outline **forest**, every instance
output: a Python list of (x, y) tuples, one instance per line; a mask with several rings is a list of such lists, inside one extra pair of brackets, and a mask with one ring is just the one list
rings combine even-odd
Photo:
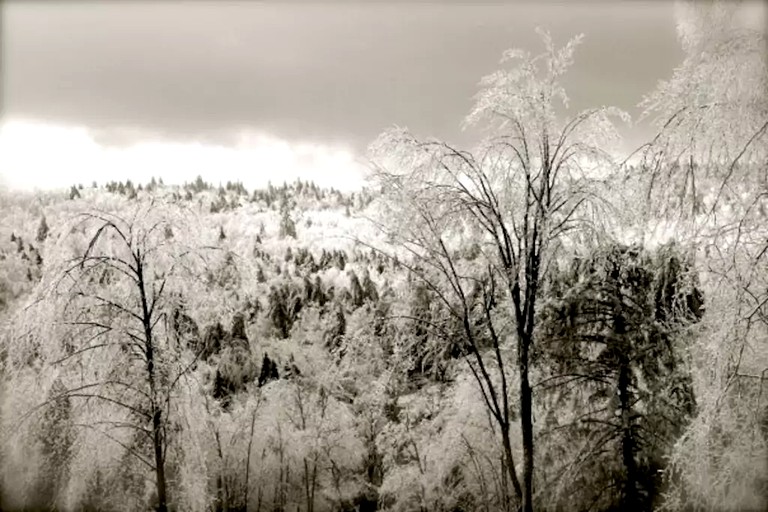
[(684, 61), (642, 99), (643, 121), (653, 123), (656, 135), (631, 154), (620, 154), (622, 130), (632, 121), (619, 109), (601, 106), (573, 113), (562, 80), (578, 63), (580, 35), (560, 45), (541, 29), (538, 47), (505, 51), (498, 70), (483, 78), (464, 124), (485, 134), (476, 148), (462, 148), (396, 126), (370, 143), (368, 185), (347, 193), (300, 180), (249, 191), (240, 182), (208, 183), (198, 176), (183, 184), (116, 182), (73, 185), (68, 191), (1, 192), (0, 214), (0, 510), (349, 512), (764, 511), (768, 508), (768, 82), (765, 33), (739, 26), (730, 3), (690, 4), (677, 25)]

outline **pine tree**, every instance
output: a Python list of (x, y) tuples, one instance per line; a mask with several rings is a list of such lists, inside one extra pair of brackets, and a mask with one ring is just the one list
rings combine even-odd
[(322, 281), (319, 275), (315, 275), (315, 279), (313, 289), (313, 293), (312, 300), (316, 301), (321, 308), (325, 305), (327, 301), (327, 297), (323, 290), (324, 289)]
[(278, 335), (281, 339), (285, 339), (289, 337), (292, 324), (292, 319), (290, 315), (287, 294), (283, 287), (274, 287), (270, 290), (269, 301), (269, 317)]
[(346, 319), (343, 306), (340, 302), (336, 302), (335, 304), (333, 321), (329, 329), (324, 333), (325, 345), (331, 350), (339, 348), (343, 342), (343, 338), (346, 333)]
[(265, 353), (262, 362), (260, 374), (258, 378), (258, 386), (261, 387), (273, 380), (279, 379), (279, 375), (277, 365), (271, 360), (266, 352)]
[(364, 292), (362, 287), (356, 274), (353, 270), (349, 270), (350, 284), (350, 293), (352, 304), (354, 308), (358, 308), (362, 306), (364, 302), (365, 298)]
[(369, 271), (366, 268), (363, 273), (362, 283), (361, 283), (365, 297), (372, 302), (376, 302), (380, 299), (377, 291), (376, 285), (371, 279)]
[(295, 223), (291, 216), (290, 205), (287, 197), (283, 194), (280, 206), (280, 214), (281, 218), (280, 222), (279, 233), (280, 238), (284, 238), (289, 237), (296, 238), (297, 236)]
[(41, 219), (40, 223), (38, 227), (36, 238), (37, 241), (42, 243), (47, 237), (49, 232), (49, 228), (47, 224), (45, 215), (43, 215)]
[(245, 342), (245, 346), (248, 347), (248, 339), (245, 328), (245, 319), (243, 315), (238, 313), (233, 316), (231, 336), (234, 340), (241, 340)]
[(605, 480), (585, 487), (583, 478), (570, 483), (574, 486), (568, 494), (571, 505), (581, 499), (587, 504), (594, 499), (600, 508), (616, 505), (627, 511), (650, 510), (658, 490), (660, 473), (664, 466), (664, 457), (693, 413), (695, 404), (689, 370), (683, 363), (687, 328), (701, 318), (703, 298), (687, 265), (672, 247), (665, 247), (653, 255), (639, 248), (615, 245), (597, 250), (587, 258), (574, 261), (569, 269), (550, 277), (551, 298), (542, 311), (540, 357), (550, 368), (549, 381), (557, 404), (567, 399), (576, 401), (575, 410), (586, 412), (566, 430), (555, 428), (559, 434), (569, 436), (574, 445), (582, 445), (585, 434), (605, 446), (615, 446), (594, 459), (583, 462), (587, 473), (589, 467), (602, 468), (593, 475), (621, 483), (614, 492), (591, 496), (590, 492), (605, 485)]

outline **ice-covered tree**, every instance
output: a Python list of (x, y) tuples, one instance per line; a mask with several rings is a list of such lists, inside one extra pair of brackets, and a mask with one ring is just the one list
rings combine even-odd
[(49, 228), (44, 214), (41, 218), (39, 226), (37, 231), (36, 240), (41, 243), (44, 242), (48, 235)]
[[(421, 140), (403, 128), (387, 131), (372, 146), (379, 185), (385, 195), (382, 226), (392, 241), (419, 263), (404, 262), (456, 319), (466, 358), (475, 376), (488, 410), (499, 428), (501, 448), (506, 458), (506, 469), (517, 500), (526, 512), (533, 510), (533, 393), (530, 382), (530, 354), (535, 338), (535, 321), (543, 274), (566, 235), (580, 233), (593, 220), (589, 206), (597, 206), (599, 169), (611, 169), (610, 144), (619, 140), (611, 117), (626, 117), (619, 110), (601, 107), (563, 116), (569, 101), (560, 80), (571, 65), (580, 36), (558, 49), (548, 33), (541, 31), (545, 51), (537, 56), (518, 49), (505, 52), (502, 63), (509, 66), (484, 78), (466, 123), (487, 128), (489, 136), (474, 152), (460, 149), (438, 140)], [(522, 480), (518, 476), (512, 448), (511, 428), (514, 417), (520, 420), (523, 452)], [(482, 256), (471, 262), (462, 261), (456, 249), (466, 242), (478, 242)], [(513, 374), (518, 385), (515, 401), (511, 387)], [(488, 320), (481, 329), (476, 326), (476, 316)], [(479, 285), (479, 292), (472, 297), (470, 290)], [(520, 415), (512, 414), (516, 401)]]
[[(39, 376), (41, 389), (50, 389), (45, 400), (35, 403), (33, 394), (20, 411), (18, 431), (35, 423), (33, 415), (55, 418), (50, 412), (71, 403), (67, 428), (75, 426), (101, 436), (102, 441), (152, 471), (158, 510), (166, 510), (170, 504), (168, 467), (169, 451), (180, 424), (175, 405), (180, 386), (191, 385), (186, 378), (200, 355), (169, 332), (176, 301), (186, 293), (193, 293), (195, 277), (205, 264), (202, 252), (195, 247), (193, 237), (182, 240), (164, 237), (164, 227), (173, 223), (175, 232), (194, 233), (187, 213), (168, 205), (144, 202), (127, 212), (90, 211), (79, 215), (62, 228), (56, 244), (62, 249), (48, 268), (32, 305), (20, 314), (8, 353), (7, 365), (12, 378), (33, 372)], [(64, 448), (45, 448), (44, 453), (59, 453)], [(57, 418), (57, 435), (61, 435), (65, 428)]]
[(675, 211), (687, 214), (713, 213), (721, 202), (749, 191), (751, 184), (765, 183), (765, 160), (768, 136), (768, 70), (765, 57), (765, 32), (744, 22), (739, 2), (715, 1), (681, 1), (676, 4), (678, 37), (685, 53), (684, 61), (675, 70), (671, 78), (664, 80), (643, 100), (644, 116), (654, 122), (658, 130), (654, 139), (641, 148), (641, 165), (650, 175), (652, 196), (665, 211)]
[[(699, 250), (698, 257), (709, 306), (702, 323), (706, 328), (692, 348), (694, 363), (694, 382), (700, 411), (672, 454), (670, 507), (691, 506), (722, 510), (762, 508), (768, 500), (760, 474), (768, 474), (765, 464), (768, 439), (761, 424), (768, 412), (757, 398), (768, 360), (764, 355), (768, 346), (766, 258), (768, 254), (767, 212), (768, 208), (766, 153), (768, 146), (768, 69), (765, 58), (766, 32), (746, 22), (750, 3), (713, 1), (709, 2), (680, 2), (677, 6), (678, 35), (685, 54), (684, 62), (644, 100), (645, 115), (657, 121), (658, 135), (641, 151), (640, 168), (649, 180), (648, 195), (652, 210), (666, 213), (664, 221), (677, 227), (677, 236), (684, 237)], [(744, 400), (733, 397), (743, 392), (752, 398)]]
[(549, 292), (542, 310), (538, 355), (547, 371), (536, 387), (548, 398), (546, 422), (541, 435), (550, 447), (548, 458), (551, 473), (561, 472), (550, 499), (553, 509), (585, 507), (590, 502), (600, 510), (618, 506), (623, 510), (651, 510), (654, 503), (659, 503), (660, 470), (664, 468), (664, 458), (694, 413), (695, 405), (687, 354), (694, 326), (704, 313), (703, 298), (697, 278), (681, 253), (672, 245), (651, 253), (641, 248), (611, 244), (594, 250), (586, 257), (573, 259), (564, 269), (549, 275)]

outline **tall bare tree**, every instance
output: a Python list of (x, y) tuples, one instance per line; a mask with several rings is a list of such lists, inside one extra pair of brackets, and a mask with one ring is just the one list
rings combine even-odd
[[(547, 32), (540, 31), (545, 51), (537, 56), (518, 49), (506, 51), (501, 62), (510, 66), (485, 77), (473, 108), (466, 120), (467, 125), (483, 125), (490, 135), (475, 151), (462, 150), (439, 140), (421, 140), (402, 128), (385, 132), (371, 147), (378, 180), (386, 196), (380, 224), (391, 241), (410, 257), (404, 264), (427, 285), (457, 321), (458, 332), (447, 332), (439, 326), (446, 339), (459, 338), (463, 354), (482, 393), (488, 413), (499, 430), (506, 469), (520, 507), (527, 512), (533, 510), (534, 449), (530, 355), (536, 334), (536, 311), (543, 275), (559, 247), (580, 235), (597, 219), (593, 214), (604, 206), (599, 191), (604, 172), (612, 166), (612, 156), (606, 149), (619, 138), (610, 117), (627, 115), (613, 108), (595, 108), (567, 117), (568, 98), (559, 80), (571, 65), (580, 36), (558, 49)], [(514, 461), (512, 428), (515, 418), (510, 397), (516, 380), (523, 458), (522, 481), (518, 476)], [(480, 253), (466, 258), (458, 248), (476, 242)], [(508, 365), (515, 361), (516, 374)]]

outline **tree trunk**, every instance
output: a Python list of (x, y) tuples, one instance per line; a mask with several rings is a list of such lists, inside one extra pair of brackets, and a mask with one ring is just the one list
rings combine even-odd
[(520, 404), (523, 451), (523, 493), (522, 508), (523, 512), (533, 512), (532, 496), (534, 459), (533, 458), (533, 435), (532, 412), (532, 391), (529, 380), (528, 367), (530, 337), (525, 336), (520, 339), (519, 354), (520, 388)]
[(256, 415), (256, 411), (254, 410), (251, 421), (249, 441), (247, 451), (246, 463), (245, 480), (245, 491), (244, 504), (245, 512), (247, 512), (248, 508), (249, 491), (250, 461), (252, 447)]
[(625, 483), (622, 510), (630, 511), (639, 510), (638, 503), (638, 498), (636, 490), (637, 474), (634, 456), (635, 449), (632, 431), (631, 416), (630, 377), (630, 370), (628, 362), (626, 358), (622, 358), (621, 365), (619, 370), (618, 387), (620, 406), (622, 437), (622, 461), (625, 468)]
[(156, 472), (156, 483), (158, 499), (158, 512), (167, 512), (166, 482), (164, 466), (163, 447), (162, 433), (161, 428), (162, 424), (161, 411), (157, 408), (153, 414), (153, 439), (155, 460)]
[(158, 512), (167, 512), (166, 481), (164, 463), (164, 442), (162, 428), (162, 409), (158, 405), (155, 378), (155, 367), (152, 324), (152, 313), (148, 304), (144, 276), (144, 266), (141, 253), (138, 249), (134, 255), (134, 261), (136, 265), (137, 286), (139, 290), (142, 310), (141, 318), (145, 334), (146, 365), (150, 394), (152, 417), (152, 428), (158, 503)]
[(516, 497), (521, 503), (523, 499), (523, 495), (521, 487), (514, 465), (514, 460), (512, 452), (509, 431), (509, 425), (502, 426), (502, 439), (507, 468), (507, 471), (512, 482)]
[[(310, 472), (309, 464), (305, 456), (303, 460), (304, 468), (304, 473), (305, 495), (307, 507), (307, 512), (313, 512), (314, 508), (314, 494), (315, 476), (314, 471)], [(312, 476), (309, 475), (312, 473)]]
[(521, 292), (518, 282), (511, 287), (510, 293), (515, 306), (515, 315), (517, 322), (517, 363), (520, 376), (519, 394), (520, 402), (520, 421), (522, 434), (523, 458), (522, 512), (533, 512), (533, 474), (534, 462), (533, 449), (532, 390), (529, 379), (529, 352), (533, 340), (535, 299), (538, 276), (538, 264), (535, 250), (529, 253), (529, 264), (530, 271), (527, 271), (528, 288), (525, 293), (524, 300), (521, 300)]
[(617, 391), (619, 395), (619, 406), (621, 426), (621, 438), (622, 460), (625, 471), (625, 477), (622, 501), (622, 509), (630, 512), (638, 509), (636, 488), (637, 480), (637, 472), (634, 457), (635, 448), (632, 430), (631, 408), (632, 404), (630, 392), (631, 380), (631, 372), (629, 354), (631, 347), (626, 337), (627, 327), (627, 322), (623, 314), (623, 301), (620, 284), (616, 279), (616, 295), (614, 307), (614, 321), (613, 330), (619, 344), (619, 370), (617, 386)]

